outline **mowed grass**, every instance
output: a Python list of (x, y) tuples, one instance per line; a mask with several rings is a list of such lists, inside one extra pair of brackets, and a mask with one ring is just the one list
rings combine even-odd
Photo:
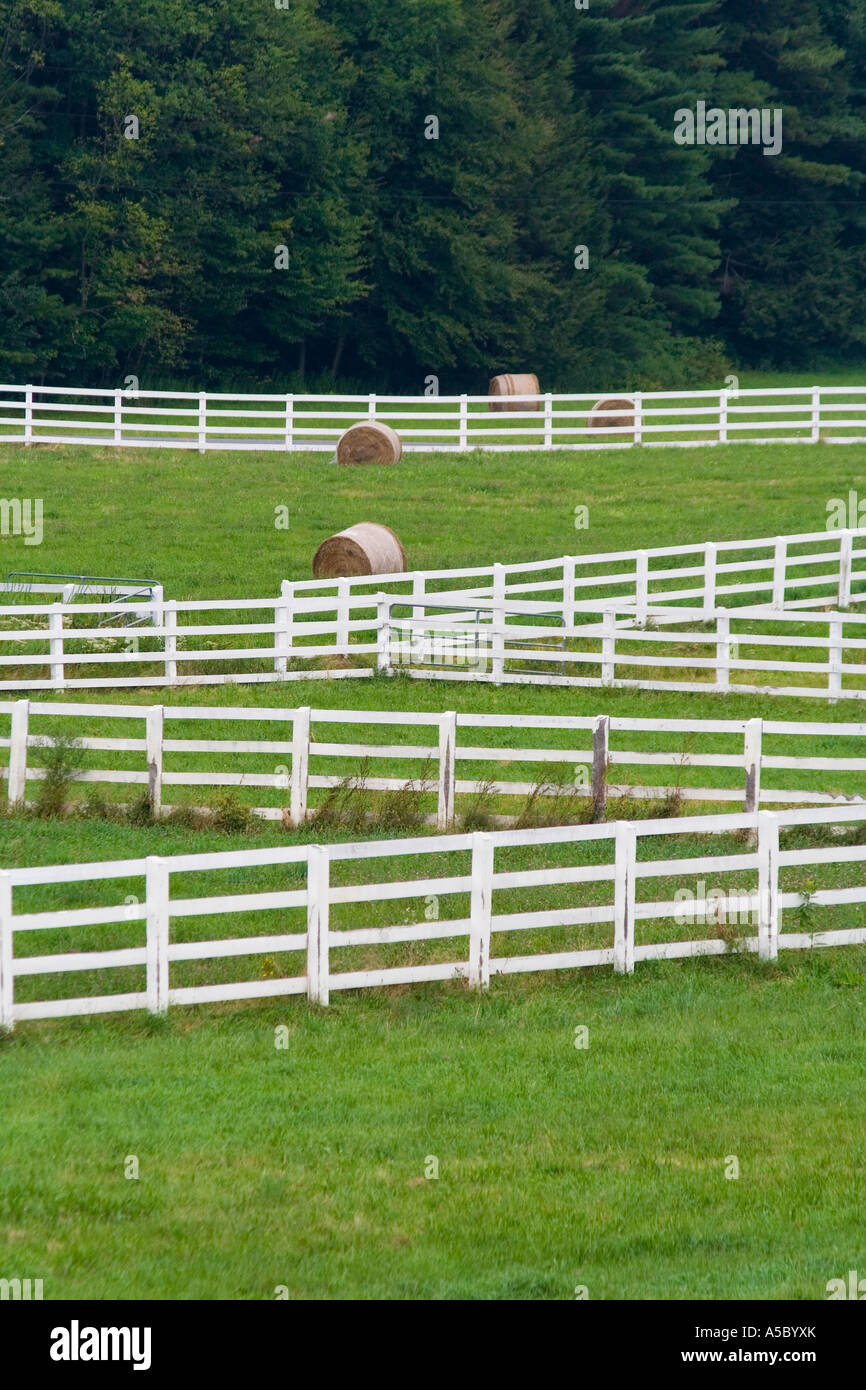
[[(0, 1050), (0, 1277), (44, 1277), (46, 1297), (271, 1299), (280, 1285), (294, 1298), (563, 1298), (585, 1284), (590, 1298), (824, 1298), (826, 1281), (864, 1264), (864, 951), (860, 948), (785, 953), (770, 967), (738, 952), (716, 959), (638, 965), (630, 980), (603, 969), (494, 979), (485, 999), (456, 984), (334, 994), (326, 1012), (300, 999), (171, 1010), (163, 1023), (140, 1014), (21, 1025)], [(866, 456), (859, 446), (737, 446), (726, 449), (407, 457), (397, 469), (339, 470), (318, 456), (1, 447), (5, 495), (45, 498), (45, 541), (39, 549), (2, 536), (2, 567), (160, 579), (169, 598), (241, 597), (278, 593), (280, 580), (310, 578), (312, 553), (324, 537), (359, 520), (384, 521), (399, 533), (413, 567), (441, 567), (824, 529), (828, 500), (865, 487)], [(372, 680), (118, 694), (121, 702), (280, 705), (727, 718), (860, 719), (862, 705), (805, 700), (467, 686)], [(240, 847), (237, 838), (170, 827), (135, 828), (94, 821), (41, 822), (0, 820), (0, 860), (5, 866)], [(814, 928), (858, 923), (858, 907), (815, 911)], [(104, 944), (130, 944), (139, 924), (118, 924)], [(291, 842), (277, 827), (263, 826), (255, 844)], [(590, 530), (574, 530), (576, 505), (589, 506)], [(201, 930), (228, 934), (238, 926), (202, 919)], [(279, 505), (289, 506), (289, 531), (273, 526)], [(37, 949), (59, 949), (61, 933), (45, 933)], [(536, 948), (563, 949), (562, 942), (540, 931)], [(443, 943), (444, 958), (462, 958), (464, 942)], [(38, 907), (61, 906), (50, 890), (37, 890)], [(123, 1177), (128, 1155), (139, 1158), (139, 1179)], [(589, 1027), (589, 1048), (573, 1047), (578, 1025)], [(856, 882), (859, 864), (840, 868), (838, 882)], [(737, 1156), (741, 1177), (725, 1179), (726, 1159)], [(788, 885), (806, 891), (808, 875), (795, 871)], [(286, 1025), (288, 1047), (275, 1048), (275, 1028)], [(62, 993), (90, 989), (66, 975)], [(435, 1156), (439, 1179), (423, 1176)]]
[[(866, 497), (866, 450), (861, 445), (735, 445), (731, 447), (510, 454), (406, 455), (397, 467), (340, 468), (311, 453), (209, 453), (54, 446), (0, 446), (4, 496), (44, 499), (44, 538), (40, 546), (25, 544), (25, 536), (0, 536), (0, 572), (42, 570), (162, 581), (168, 599), (278, 596), (281, 579), (311, 579), (314, 550), (330, 535), (360, 521), (382, 522), (395, 530), (405, 547), (410, 568), (431, 569), (549, 559), (555, 556), (824, 530), (830, 501), (853, 490)], [(576, 506), (589, 508), (588, 529), (575, 529)], [(289, 529), (277, 529), (279, 507), (288, 508)]]
[[(281, 1285), (291, 1298), (570, 1299), (581, 1284), (591, 1299), (824, 1299), (827, 1280), (862, 1265), (866, 1103), (862, 952), (827, 952), (766, 967), (740, 959), (641, 966), (630, 981), (599, 971), (495, 983), (482, 1001), (455, 985), (336, 998), (327, 1013), (309, 1010), (302, 1001), (172, 1014), (162, 1026), (140, 1017), (30, 1026), (0, 1049), (2, 1274), (44, 1278), (46, 1298), (272, 1299)], [(130, 1155), (138, 1159), (138, 1180), (123, 1176)], [(574, 1047), (578, 1026), (588, 1028), (588, 1048)]]

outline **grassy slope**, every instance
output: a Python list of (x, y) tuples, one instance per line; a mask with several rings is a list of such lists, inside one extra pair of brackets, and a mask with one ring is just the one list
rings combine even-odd
[[(309, 1012), (302, 1001), (178, 1012), (161, 1028), (137, 1017), (26, 1026), (1, 1052), (0, 1274), (45, 1276), (47, 1296), (269, 1297), (280, 1283), (294, 1296), (570, 1297), (574, 1283), (587, 1283), (591, 1297), (821, 1297), (827, 1279), (862, 1261), (863, 951), (785, 959), (768, 971), (743, 958), (645, 966), (627, 983), (602, 972), (498, 981), (482, 1004), (452, 986), (335, 998), (327, 1017)], [(40, 551), (4, 536), (2, 571), (30, 567), (159, 577), (175, 597), (275, 593), (281, 577), (307, 578), (311, 554), (323, 536), (363, 518), (392, 524), (418, 567), (537, 558), (562, 553), (823, 528), (827, 500), (863, 488), (866, 466), (860, 448), (739, 448), (467, 459), (412, 457), (399, 469), (344, 474), (311, 457), (128, 453), (66, 449), (2, 450), (5, 494), (45, 497), (46, 539)], [(201, 701), (483, 708), (597, 713), (598, 694), (357, 684), (201, 693)], [(194, 846), (181, 832), (136, 832), (92, 824), (51, 828), (8, 820), (1, 827), (4, 864), (130, 853)], [(764, 714), (784, 718), (859, 718), (852, 707), (701, 697), (689, 702), (614, 692), (603, 704), (616, 713)], [(123, 1158), (133, 1152), (142, 1160), (140, 1182), (123, 1180)], [(292, 513), (289, 533), (273, 529), (274, 506), (285, 502)], [(590, 505), (590, 532), (574, 532), (575, 504)], [(744, 1176), (725, 1182), (722, 1159), (737, 1153)], [(575, 1024), (590, 1025), (590, 1051), (572, 1048)], [(440, 1181), (423, 1181), (426, 1154), (439, 1156)], [(288, 1023), (289, 1050), (273, 1049), (273, 1027)]]

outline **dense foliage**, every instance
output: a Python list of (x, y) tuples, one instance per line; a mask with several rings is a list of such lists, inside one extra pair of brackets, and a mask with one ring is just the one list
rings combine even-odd
[[(865, 342), (866, 0), (590, 0), (585, 10), (569, 0), (213, 0), (0, 0), (0, 374), (4, 379), (120, 385), (132, 373), (145, 385), (293, 387), (334, 382), (421, 392), (432, 375), (443, 390), (480, 390), (492, 370), (536, 370), (547, 387), (660, 386), (723, 376), (728, 361), (773, 366), (863, 360)], [(773, 157), (753, 145), (679, 145), (673, 138), (676, 110), (708, 106), (780, 108), (784, 118), (784, 148)]]

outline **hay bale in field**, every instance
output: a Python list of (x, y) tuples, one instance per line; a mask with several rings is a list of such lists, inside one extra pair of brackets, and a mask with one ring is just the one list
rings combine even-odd
[[(634, 401), (629, 398), (605, 398), (596, 403), (591, 412), (587, 421), (588, 427), (606, 430), (621, 428), (625, 427), (633, 429), (635, 421), (634, 413)], [(611, 411), (633, 412), (631, 414), (613, 415), (607, 414)]]
[(407, 562), (405, 552), (396, 534), (388, 526), (366, 522), (357, 524), (325, 540), (316, 551), (313, 561), (313, 574), (315, 578), (324, 578), (398, 573), (407, 572)]
[(491, 379), (489, 385), (489, 411), (535, 411), (541, 409), (541, 402), (510, 401), (506, 398), (518, 395), (540, 395), (539, 379), (533, 374), (501, 374)]
[(402, 445), (399, 435), (389, 426), (372, 418), (351, 425), (341, 436), (337, 445), (336, 457), (339, 464), (346, 465), (380, 464), (387, 465), (398, 463), (402, 455)]

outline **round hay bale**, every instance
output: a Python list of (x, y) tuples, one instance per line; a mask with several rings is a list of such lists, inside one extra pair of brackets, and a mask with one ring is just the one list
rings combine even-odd
[(541, 409), (541, 402), (509, 401), (507, 397), (518, 395), (540, 395), (538, 376), (532, 374), (500, 374), (491, 379), (489, 385), (489, 411), (533, 411)]
[(588, 427), (606, 430), (628, 427), (633, 429), (635, 421), (634, 414), (612, 415), (605, 413), (611, 411), (634, 411), (634, 401), (629, 398), (605, 398), (596, 403), (587, 421)]
[(313, 559), (313, 574), (315, 578), (325, 578), (400, 573), (408, 571), (405, 552), (396, 534), (388, 527), (381, 524), (365, 522), (357, 524), (325, 540), (318, 548)]
[(389, 426), (372, 418), (351, 425), (342, 435), (338, 441), (336, 455), (338, 464), (347, 465), (379, 464), (388, 465), (397, 463), (402, 455), (402, 445), (399, 435)]

